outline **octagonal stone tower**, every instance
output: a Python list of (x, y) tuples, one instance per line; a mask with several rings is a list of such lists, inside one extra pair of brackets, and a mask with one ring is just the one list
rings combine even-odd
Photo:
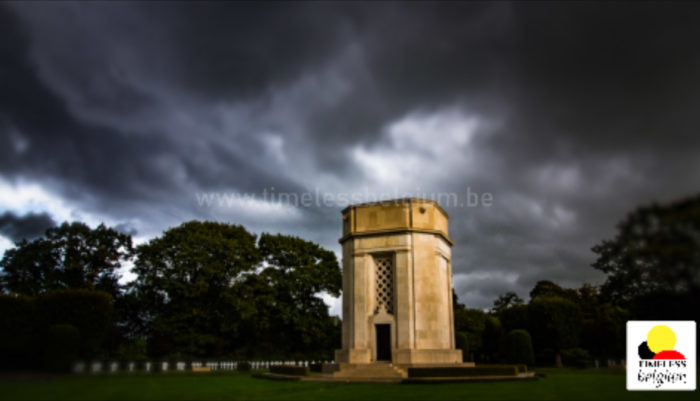
[(386, 360), (399, 365), (462, 363), (462, 350), (455, 349), (452, 295), (451, 266), (451, 240), (448, 235), (448, 214), (433, 200), (407, 198), (380, 202), (352, 205), (343, 210), (343, 236), (339, 240), (343, 249), (343, 304), (342, 349), (336, 351), (335, 360), (340, 363), (359, 364)]

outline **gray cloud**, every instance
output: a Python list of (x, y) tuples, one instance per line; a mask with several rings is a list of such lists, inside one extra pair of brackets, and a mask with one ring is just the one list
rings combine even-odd
[(25, 239), (30, 240), (36, 237), (43, 235), (46, 230), (56, 225), (52, 217), (45, 213), (29, 213), (23, 216), (19, 216), (11, 212), (5, 212), (0, 217), (0, 233), (15, 242)]
[(277, 192), (401, 191), (454, 192), (463, 197), (468, 188), (494, 195), (493, 207), (449, 207), (457, 291), (469, 307), (488, 307), (499, 293), (514, 289), (524, 298), (538, 279), (551, 279), (568, 286), (603, 279), (592, 267), (591, 245), (613, 234), (615, 223), (638, 204), (668, 200), (699, 191), (700, 171), (699, 114), (694, 110), (700, 99), (699, 5), (688, 3), (380, 3), (40, 3), (4, 3), (0, 8), (0, 79), (8, 84), (0, 94), (0, 178), (39, 183), (77, 210), (91, 211), (145, 237), (191, 218), (241, 222), (255, 232), (282, 232), (299, 235), (339, 252), (340, 207), (276, 207), (268, 203), (235, 201), (229, 206), (200, 206), (195, 195), (208, 192), (255, 193), (274, 187)]

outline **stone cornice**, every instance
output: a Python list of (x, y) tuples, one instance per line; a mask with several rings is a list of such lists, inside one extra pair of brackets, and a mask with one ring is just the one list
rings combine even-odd
[(376, 236), (380, 235), (403, 234), (412, 233), (410, 232), (429, 234), (438, 235), (447, 242), (450, 246), (454, 245), (453, 241), (440, 230), (435, 230), (419, 228), (410, 228), (406, 227), (406, 228), (378, 229), (380, 230), (370, 230), (358, 232), (352, 232), (340, 238), (338, 243), (342, 244), (349, 239), (359, 237)]

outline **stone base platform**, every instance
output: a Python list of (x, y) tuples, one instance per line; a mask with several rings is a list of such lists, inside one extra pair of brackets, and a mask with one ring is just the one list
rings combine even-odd
[(332, 373), (333, 379), (385, 379), (400, 380), (408, 377), (407, 370), (388, 362), (374, 362), (376, 363), (360, 364), (340, 363), (337, 370)]
[[(455, 364), (462, 363), (462, 350), (458, 349), (415, 349), (406, 348), (402, 349), (392, 349), (393, 363), (403, 365), (428, 364)], [(380, 363), (378, 362), (372, 362), (372, 350), (368, 348), (357, 348), (353, 349), (340, 349), (335, 351), (335, 360), (341, 363), (358, 364), (363, 364)]]
[(367, 364), (324, 364), (324, 374), (319, 375), (299, 376), (265, 373), (256, 376), (276, 380), (288, 380), (320, 382), (357, 383), (446, 383), (525, 380), (537, 380), (534, 372), (520, 372), (516, 374), (504, 375), (467, 376), (445, 377), (408, 377), (408, 368), (433, 368), (437, 367), (456, 368), (473, 368), (475, 363), (443, 364), (416, 364), (404, 365), (385, 362), (375, 362)]

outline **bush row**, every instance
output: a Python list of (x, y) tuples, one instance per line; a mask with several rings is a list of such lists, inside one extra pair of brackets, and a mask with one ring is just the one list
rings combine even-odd
[(514, 376), (518, 374), (518, 367), (514, 365), (503, 365), (499, 366), (488, 366), (482, 367), (478, 366), (474, 367), (430, 367), (408, 368), (408, 378), (439, 377), (464, 377), (487, 376)]
[(57, 371), (67, 371), (75, 358), (91, 359), (100, 356), (104, 342), (108, 335), (113, 319), (112, 297), (107, 292), (71, 289), (51, 291), (36, 297), (0, 295), (0, 369), (7, 370), (33, 369), (42, 368)]
[(270, 373), (289, 375), (300, 376), (304, 376), (308, 375), (308, 369), (302, 366), (288, 365), (272, 365), (269, 369)]

